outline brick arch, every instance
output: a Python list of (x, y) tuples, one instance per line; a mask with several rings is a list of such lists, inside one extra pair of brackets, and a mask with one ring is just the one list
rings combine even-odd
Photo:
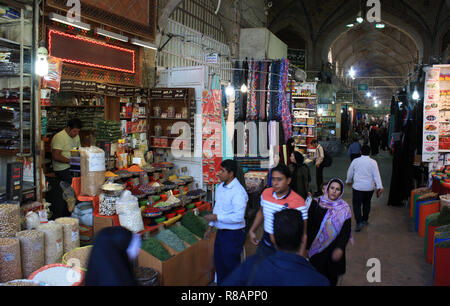
[[(354, 22), (355, 11), (348, 11), (336, 21), (328, 26), (323, 32), (328, 33), (327, 35), (321, 35), (315, 47), (320, 50), (320, 58), (315, 59), (316, 64), (326, 60), (330, 48), (336, 40), (338, 40), (343, 33), (347, 32), (346, 24)], [(420, 31), (412, 26), (405, 23), (398, 17), (382, 10), (382, 21), (387, 24), (395, 28), (411, 38), (416, 45), (419, 55), (419, 63), (423, 62), (424, 56), (430, 55), (430, 51), (431, 42), (429, 37), (425, 35), (420, 35)]]

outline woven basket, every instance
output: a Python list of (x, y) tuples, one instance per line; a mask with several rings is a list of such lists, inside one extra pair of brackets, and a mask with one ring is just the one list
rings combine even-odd
[[(87, 252), (89, 253), (89, 255), (92, 250), (93, 247), (94, 246), (90, 245), (88, 246), (76, 248), (68, 252), (63, 255), (62, 262), (64, 265), (68, 265), (69, 258), (73, 258), (80, 259), (78, 256), (80, 252)], [(86, 257), (88, 257), (86, 261), (84, 262), (80, 262), (80, 267), (75, 267), (86, 273), (89, 260), (89, 256)]]

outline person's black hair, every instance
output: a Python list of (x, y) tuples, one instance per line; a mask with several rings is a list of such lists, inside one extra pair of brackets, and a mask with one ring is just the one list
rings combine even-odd
[(225, 170), (229, 172), (233, 172), (233, 177), (236, 177), (238, 172), (237, 171), (237, 165), (236, 161), (232, 160), (228, 159), (230, 160), (225, 160), (221, 163), (221, 167), (225, 169)]
[(284, 209), (274, 214), (274, 220), (273, 225), (275, 242), (279, 250), (284, 251), (293, 252), (297, 252), (301, 245), (302, 240), (304, 233), (304, 223), (301, 212), (297, 210), (293, 209)]
[(297, 166), (300, 166), (304, 164), (304, 158), (303, 154), (297, 151), (295, 151), (293, 152), (296, 162)]
[(313, 145), (319, 142), (315, 139), (311, 141), (311, 144)]
[(121, 226), (111, 227), (102, 229), (98, 234), (96, 238), (90, 256), (85, 281), (85, 286), (132, 286), (136, 285), (134, 274), (127, 252), (129, 246), (132, 239), (132, 232)]
[(68, 121), (67, 126), (71, 129), (78, 128), (76, 129), (81, 129), (82, 127), (82, 123), (80, 119), (76, 118), (73, 118)]
[(328, 192), (329, 188), (330, 188), (331, 184), (335, 182), (339, 184), (341, 188), (341, 192), (340, 194), (341, 196), (344, 190), (344, 186), (342, 181), (338, 179), (333, 179), (329, 181), (327, 192)]
[(291, 178), (292, 176), (292, 174), (289, 168), (285, 165), (280, 163), (281, 164), (279, 164), (271, 170), (271, 176), (273, 176), (273, 172), (279, 172), (287, 178)]
[(362, 146), (361, 149), (361, 153), (362, 155), (366, 155), (366, 156), (370, 155), (370, 146), (366, 144)]

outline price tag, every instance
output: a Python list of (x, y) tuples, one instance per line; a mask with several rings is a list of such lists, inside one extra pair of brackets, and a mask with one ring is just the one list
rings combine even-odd
[(75, 242), (79, 240), (79, 232), (77, 231), (72, 231), (72, 242)]
[(4, 260), (5, 262), (14, 261), (15, 259), (15, 254), (11, 254), (7, 253), (6, 255), (5, 253)]
[(57, 239), (56, 244), (57, 253), (59, 253), (63, 251), (63, 244), (62, 240), (58, 240)]

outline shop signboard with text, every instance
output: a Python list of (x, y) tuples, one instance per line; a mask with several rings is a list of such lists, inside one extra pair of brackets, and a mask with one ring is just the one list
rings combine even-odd
[(440, 68), (430, 68), (427, 73), (426, 78), (425, 85), (424, 108), (424, 120), (423, 131), (424, 135), (423, 140), (423, 147), (422, 162), (437, 162), (439, 158), (439, 108), (440, 96), (439, 85)]

